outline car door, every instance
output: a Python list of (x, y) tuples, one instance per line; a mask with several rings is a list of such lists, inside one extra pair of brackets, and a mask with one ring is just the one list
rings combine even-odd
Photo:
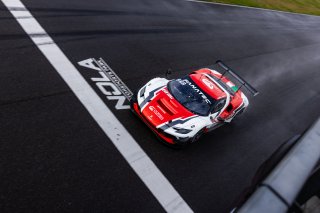
[(218, 100), (214, 106), (213, 107), (209, 116), (210, 122), (210, 123), (206, 128), (210, 131), (222, 125), (223, 123), (218, 120), (218, 116), (219, 116), (221, 111), (225, 105), (226, 103), (226, 98), (221, 98), (223, 99)]

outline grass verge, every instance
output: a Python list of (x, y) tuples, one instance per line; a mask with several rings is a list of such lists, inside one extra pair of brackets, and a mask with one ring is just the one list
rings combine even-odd
[(320, 0), (205, 0), (203, 1), (222, 3), (238, 5), (247, 6), (253, 7), (270, 9), (283, 11), (314, 15), (320, 15)]

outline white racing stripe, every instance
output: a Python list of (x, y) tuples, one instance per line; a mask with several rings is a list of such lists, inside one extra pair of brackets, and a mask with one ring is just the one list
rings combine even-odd
[(44, 55), (64, 80), (91, 115), (127, 161), (136, 173), (167, 212), (187, 213), (192, 211), (191, 209), (151, 160), (132, 137), (90, 86), (75, 67), (64, 54), (40, 25), (37, 21), (19, 0), (1, 0), (26, 32)]

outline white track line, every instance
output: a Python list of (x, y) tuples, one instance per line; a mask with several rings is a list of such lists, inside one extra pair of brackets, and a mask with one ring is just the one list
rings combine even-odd
[(220, 5), (232, 7), (235, 7), (249, 9), (260, 10), (264, 11), (275, 12), (289, 14), (305, 16), (318, 17), (320, 17), (320, 16), (307, 14), (298, 13), (285, 11), (276, 10), (263, 8), (254, 7), (239, 5), (230, 4), (214, 2), (210, 2), (198, 0), (183, 0), (186, 1), (198, 3), (207, 4)]
[[(192, 212), (191, 208), (187, 204), (177, 192), (161, 172), (117, 119), (110, 110), (99, 97), (90, 86), (75, 67), (69, 60), (37, 21), (19, 0), (1, 0), (44, 55), (64, 80), (77, 97), (85, 107), (101, 128), (110, 139), (122, 155), (127, 161), (136, 173), (167, 212), (185, 213)], [(148, 211), (152, 212), (152, 208)]]

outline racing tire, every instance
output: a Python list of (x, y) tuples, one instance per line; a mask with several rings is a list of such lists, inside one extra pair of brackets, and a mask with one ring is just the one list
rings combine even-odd
[(199, 130), (193, 137), (190, 141), (190, 143), (193, 143), (198, 141), (201, 137), (205, 131), (204, 127), (203, 129)]
[(134, 103), (138, 102), (137, 101), (137, 92), (133, 92), (133, 94), (130, 100), (130, 108), (132, 112), (134, 112), (133, 107)]
[(243, 107), (237, 114), (237, 116), (242, 114), (245, 110), (247, 108)]
[(244, 112), (246, 108), (244, 107), (233, 117), (232, 121), (240, 119), (238, 118), (241, 117)]
[(180, 150), (186, 147), (186, 145), (179, 144), (175, 143), (176, 144), (171, 144), (162, 140), (162, 139), (158, 137), (159, 141), (164, 145), (167, 147), (168, 147), (175, 150)]

